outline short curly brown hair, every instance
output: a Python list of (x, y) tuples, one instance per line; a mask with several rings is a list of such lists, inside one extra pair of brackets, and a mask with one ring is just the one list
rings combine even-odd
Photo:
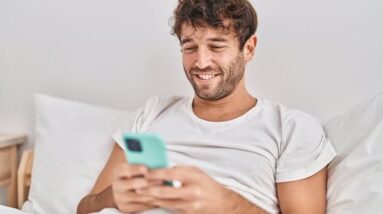
[[(239, 41), (239, 48), (242, 50), (246, 42), (256, 31), (258, 24), (258, 18), (255, 10), (248, 0), (179, 0), (178, 5), (174, 11), (172, 19), (173, 20), (172, 33), (176, 35), (180, 41), (181, 30), (183, 23), (190, 23), (194, 28), (201, 27), (221, 28), (227, 32), (233, 29)], [(225, 24), (227, 19), (229, 21), (229, 25)]]

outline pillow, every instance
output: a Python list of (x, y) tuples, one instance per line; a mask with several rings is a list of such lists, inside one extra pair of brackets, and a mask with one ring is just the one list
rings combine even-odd
[(34, 153), (34, 161), (32, 171), (32, 181), (28, 201), (23, 205), (23, 210), (30, 213), (49, 214), (61, 214), (76, 213), (77, 205), (81, 198), (89, 192), (106, 162), (113, 147), (112, 135), (121, 124), (121, 122), (133, 123), (135, 113), (122, 111), (76, 102), (61, 99), (43, 95), (35, 95), (36, 113), (36, 133)]
[(382, 213), (383, 203), (383, 92), (341, 115), (337, 116), (325, 123), (325, 128), (328, 137), (332, 142), (339, 156), (329, 165), (327, 201), (328, 201), (327, 213), (331, 214), (346, 213), (367, 213), (371, 214), (378, 213)]

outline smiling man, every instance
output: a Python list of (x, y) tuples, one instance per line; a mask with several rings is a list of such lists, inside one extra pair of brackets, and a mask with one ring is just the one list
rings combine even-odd
[[(136, 118), (133, 127), (124, 127), (113, 136), (116, 143), (110, 157), (91, 192), (82, 199), (78, 207), (78, 213), (95, 212), (107, 207), (113, 207), (123, 212), (131, 213), (149, 210), (179, 213), (234, 214), (278, 213), (289, 214), (326, 213), (326, 167), (336, 154), (331, 144), (326, 138), (319, 122), (304, 112), (287, 108), (277, 103), (264, 99), (253, 97), (245, 87), (245, 66), (254, 57), (257, 39), (255, 34), (258, 22), (255, 10), (247, 0), (180, 0), (174, 12), (173, 31), (180, 41), (184, 71), (195, 92), (193, 97), (159, 97), (150, 99)], [(123, 132), (147, 132), (159, 134), (165, 139), (169, 158), (175, 166), (167, 169), (150, 170), (144, 166), (130, 165), (124, 157), (122, 136)], [(177, 180), (183, 184), (180, 188), (162, 185), (164, 181)]]

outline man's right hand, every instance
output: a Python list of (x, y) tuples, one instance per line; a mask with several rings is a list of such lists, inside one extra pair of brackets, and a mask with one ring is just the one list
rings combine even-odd
[(149, 187), (151, 186), (162, 185), (162, 183), (158, 182), (149, 181), (145, 178), (148, 172), (148, 168), (142, 165), (133, 165), (126, 163), (120, 163), (115, 169), (113, 175), (112, 188), (114, 200), (118, 209), (123, 212), (137, 212), (157, 208), (154, 206), (145, 203), (150, 203), (153, 199), (152, 197), (144, 196), (137, 194), (136, 190)]

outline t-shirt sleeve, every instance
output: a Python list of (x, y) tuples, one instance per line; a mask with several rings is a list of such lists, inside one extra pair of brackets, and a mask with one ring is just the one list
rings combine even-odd
[(299, 180), (309, 177), (318, 172), (325, 167), (335, 158), (336, 154), (335, 150), (330, 141), (326, 137), (322, 127), (318, 120), (305, 112), (297, 111), (293, 111), (283, 118), (282, 125), (282, 138), (280, 154), (276, 166), (276, 182), (278, 183)]
[(143, 109), (140, 109), (135, 113), (135, 117), (130, 118), (126, 118), (120, 125), (119, 127), (112, 136), (112, 139), (124, 150), (125, 150), (123, 138), (124, 133), (133, 133), (137, 132), (137, 129), (139, 129), (142, 120), (143, 114), (144, 113)]
[(112, 136), (113, 140), (122, 148), (124, 149), (123, 143), (124, 145), (123, 137), (124, 133), (133, 133), (146, 132), (151, 125), (160, 114), (166, 109), (174, 103), (183, 98), (182, 97), (174, 96), (156, 96), (148, 99), (143, 107), (137, 111), (134, 118), (130, 118), (120, 125), (120, 127)]

